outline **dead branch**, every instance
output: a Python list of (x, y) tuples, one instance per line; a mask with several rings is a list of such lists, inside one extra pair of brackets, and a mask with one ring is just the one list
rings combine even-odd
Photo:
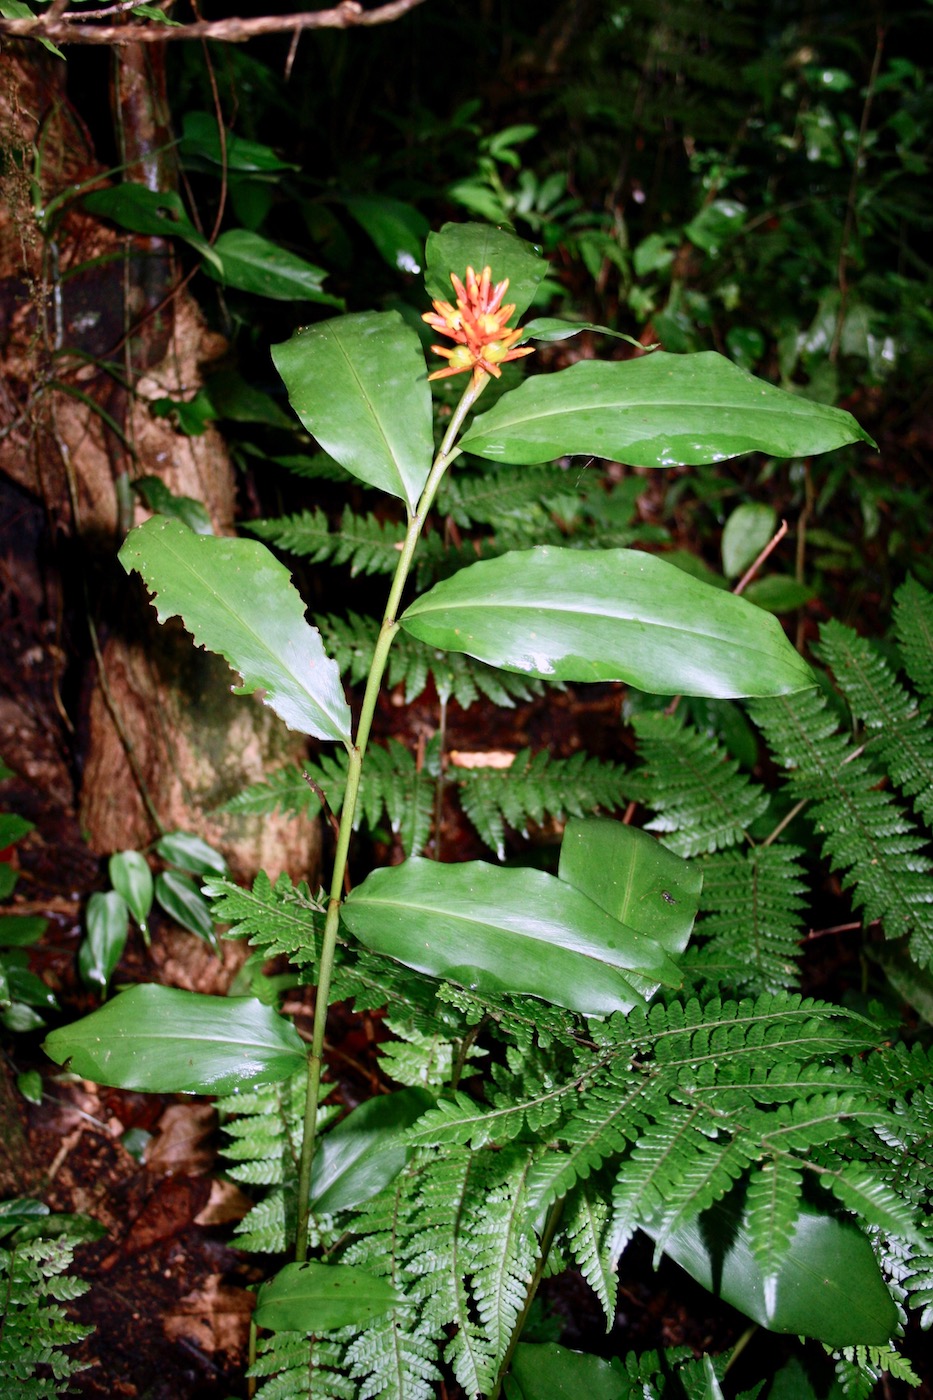
[(127, 7), (119, 3), (91, 13), (65, 13), (54, 3), (46, 13), (30, 18), (0, 18), (0, 39), (4, 36), (50, 41), (58, 45), (69, 44), (127, 45), (137, 43), (159, 43), (193, 39), (232, 43), (241, 43), (258, 36), (276, 33), (297, 33), (307, 29), (367, 27), (395, 21), (425, 0), (389, 0), (375, 9), (367, 10), (356, 0), (342, 0), (335, 8), (285, 15), (275, 15), (207, 21), (201, 20), (179, 25), (148, 22), (113, 25), (86, 23), (93, 17), (119, 13)]

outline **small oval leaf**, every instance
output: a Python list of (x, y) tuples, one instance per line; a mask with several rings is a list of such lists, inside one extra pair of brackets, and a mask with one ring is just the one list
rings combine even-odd
[(180, 925), (209, 944), (215, 953), (220, 951), (209, 904), (192, 878), (178, 871), (170, 870), (158, 875), (155, 882), (155, 897), (161, 908)]
[(128, 850), (111, 855), (108, 865), (109, 877), (115, 891), (125, 902), (133, 918), (140, 927), (145, 929), (152, 905), (154, 890), (152, 874), (148, 864), (140, 852), (133, 850)]
[(83, 982), (105, 994), (111, 977), (123, 953), (128, 936), (129, 914), (127, 902), (115, 889), (105, 893), (97, 892), (90, 896), (86, 911), (87, 932), (79, 951), (79, 969)]

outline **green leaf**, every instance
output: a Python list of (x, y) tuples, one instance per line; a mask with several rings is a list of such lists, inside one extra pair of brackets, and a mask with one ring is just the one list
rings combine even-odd
[(178, 614), (198, 644), (223, 655), (243, 680), (234, 690), (240, 695), (262, 689), (264, 702), (291, 728), (320, 738), (349, 741), (351, 718), (336, 664), (325, 655), (319, 633), (304, 620), (304, 605), (286, 570), (263, 544), (249, 540), (196, 536), (178, 521), (157, 516), (131, 532), (118, 554), (127, 573), (137, 569), (154, 595), (160, 622)]
[(174, 870), (169, 870), (158, 875), (155, 882), (155, 897), (161, 908), (181, 926), (207, 942), (215, 953), (220, 951), (209, 904), (191, 877)]
[(589, 331), (623, 340), (643, 352), (646, 348), (643, 343), (626, 334), (601, 325), (587, 322), (571, 322), (557, 318), (543, 317), (534, 319), (523, 326), (519, 345), (533, 340), (549, 343), (566, 340), (584, 331)]
[(623, 925), (570, 885), (540, 871), (496, 867), (478, 861), (454, 865), (413, 858), (398, 866), (374, 870), (348, 897), (343, 906), (344, 923), (370, 950), (387, 955), (414, 969), (479, 991), (533, 995), (584, 1014), (602, 1015), (644, 1004), (660, 984), (678, 987), (681, 979), (677, 968), (657, 944)]
[(835, 1347), (857, 1344), (884, 1345), (898, 1326), (897, 1307), (888, 1291), (868, 1239), (855, 1225), (805, 1205), (799, 1208), (792, 1233), (793, 1244), (771, 1281), (752, 1253), (746, 1216), (730, 1208), (730, 1203), (719, 1203), (665, 1238), (663, 1250), (708, 1290), (771, 1331), (809, 1336)]
[(391, 267), (410, 274), (420, 274), (424, 261), (424, 246), (429, 227), (427, 220), (412, 204), (382, 196), (357, 196), (347, 200), (347, 210), (370, 237), (380, 254)]
[(230, 872), (225, 857), (217, 850), (195, 834), (182, 830), (175, 830), (160, 837), (155, 846), (156, 852), (167, 862), (193, 873), (207, 876), (216, 875), (225, 876)]
[(587, 1400), (621, 1400), (632, 1393), (624, 1373), (613, 1362), (585, 1353), (574, 1351), (554, 1343), (533, 1344), (521, 1342), (516, 1349), (509, 1376), (519, 1390), (506, 1393), (515, 1394), (517, 1400)]
[(4, 862), (0, 864), (0, 899), (5, 899), (14, 891), (18, 878), (18, 872), (10, 863)]
[(339, 464), (361, 480), (402, 499), (413, 510), (425, 485), (434, 454), (431, 400), (420, 339), (396, 312), (342, 316), (299, 331), (288, 341), (272, 348), (273, 361), (287, 388), (290, 402), (304, 426)]
[(661, 352), (624, 362), (583, 361), (554, 374), (532, 376), (518, 388), (502, 396), (490, 411), (477, 417), (459, 442), (471, 454), (501, 462), (531, 465), (566, 455), (583, 454), (615, 459), (634, 466), (657, 467), (715, 462), (754, 450), (782, 457), (822, 453), (856, 440), (872, 441), (848, 413), (788, 393), (753, 377), (713, 351), (684, 356)]
[(0, 947), (5, 946), (25, 947), (34, 944), (41, 937), (49, 921), (41, 916), (16, 915), (0, 914)]
[(718, 199), (704, 206), (696, 216), (684, 228), (684, 233), (695, 245), (714, 257), (720, 253), (723, 245), (736, 236), (743, 226), (747, 212), (746, 206), (736, 200)]
[(34, 829), (34, 824), (18, 814), (5, 812), (0, 814), (0, 850), (5, 850), (16, 843)]
[(122, 898), (139, 927), (145, 932), (153, 898), (153, 881), (151, 871), (144, 857), (138, 851), (130, 850), (111, 855), (108, 865), (109, 876), (114, 889)]
[(773, 508), (767, 505), (751, 503), (745, 503), (738, 506), (730, 515), (723, 529), (721, 545), (724, 575), (729, 579), (736, 578), (755, 560), (772, 538), (776, 530), (777, 516)]
[(754, 580), (744, 591), (745, 598), (756, 606), (776, 615), (781, 615), (794, 610), (806, 604), (817, 596), (815, 589), (790, 577), (775, 574)]
[(237, 136), (228, 130), (222, 149), (215, 114), (195, 110), (184, 115), (180, 148), (184, 155), (196, 155), (224, 167), (230, 172), (266, 173), (289, 170), (296, 171), (301, 167), (281, 159), (269, 146)]
[(123, 992), (98, 1010), (70, 1026), (53, 1031), (43, 1044), (51, 1060), (96, 1083), (145, 1092), (228, 1095), (247, 1085), (281, 1081), (305, 1067), (306, 1049), (291, 1023), (255, 998), (211, 996), (145, 983)]
[(213, 246), (216, 265), (206, 264), (205, 269), (211, 277), (229, 287), (275, 300), (292, 301), (309, 301), (340, 307), (344, 304), (342, 299), (325, 292), (321, 286), (327, 273), (322, 269), (260, 235), (245, 229), (236, 229), (220, 234)]
[(539, 547), (479, 562), (438, 583), (410, 605), (399, 621), (405, 630), (429, 645), (466, 654), (503, 669), (559, 681), (621, 680), (651, 693), (696, 695), (721, 698), (783, 694), (813, 686), (812, 674), (785, 636), (777, 620), (740, 598), (702, 583), (661, 559), (638, 551)]
[(128, 905), (115, 889), (104, 893), (96, 892), (89, 897), (86, 913), (87, 934), (80, 947), (78, 960), (81, 977), (87, 985), (98, 988), (105, 995), (112, 975), (124, 951), (128, 934)]
[(273, 1331), (322, 1332), (347, 1326), (358, 1326), (402, 1303), (403, 1298), (386, 1278), (373, 1276), (360, 1268), (343, 1265), (328, 1265), (310, 1261), (288, 1264), (260, 1288), (253, 1320), (257, 1326)]
[(397, 1140), (399, 1134), (435, 1104), (434, 1096), (422, 1088), (412, 1087), (386, 1095), (379, 1095), (364, 1102), (321, 1138), (315, 1153), (311, 1182), (310, 1199), (313, 1210), (319, 1214), (329, 1214), (359, 1205), (377, 1195), (404, 1167), (413, 1150)]
[(608, 818), (574, 819), (567, 822), (561, 847), (558, 877), (574, 886), (620, 922), (653, 939), (672, 957), (684, 952), (698, 911), (703, 878), (699, 865), (688, 863), (646, 832)]
[[(213, 533), (213, 527), (208, 513), (203, 503), (197, 499), (173, 494), (158, 476), (146, 476), (134, 480), (133, 485), (151, 511), (179, 520), (195, 533), (209, 535)], [(183, 422), (183, 411), (191, 407), (186, 403), (175, 403), (171, 400), (158, 400), (159, 403), (169, 404), (173, 410), (177, 409)]]
[(491, 268), (493, 281), (497, 283), (508, 278), (509, 284), (506, 301), (516, 305), (516, 317), (520, 317), (530, 304), (540, 283), (549, 269), (547, 262), (536, 254), (530, 245), (513, 235), (491, 225), (469, 223), (447, 224), (437, 233), (431, 233), (427, 239), (425, 284), (429, 298), (450, 301), (452, 294), (450, 274), (454, 273), (462, 280), (469, 265), (479, 274), (486, 265)]
[(131, 231), (151, 236), (181, 238), (199, 251), (209, 263), (215, 257), (206, 241), (189, 218), (179, 195), (174, 192), (158, 192), (135, 182), (124, 182), (109, 189), (95, 191), (85, 197), (84, 204), (86, 211), (98, 217), (106, 218)]
[(16, 1086), (18, 1090), (27, 1101), (36, 1105), (41, 1104), (43, 1095), (43, 1085), (41, 1075), (38, 1070), (27, 1070), (16, 1075)]

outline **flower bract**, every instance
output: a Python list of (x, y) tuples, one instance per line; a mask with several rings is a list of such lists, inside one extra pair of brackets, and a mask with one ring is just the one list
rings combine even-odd
[(447, 367), (434, 372), (427, 377), (434, 380), (469, 371), (475, 374), (484, 373), (499, 377), (502, 363), (533, 353), (532, 347), (516, 347), (523, 333), (520, 328), (508, 330), (508, 321), (515, 311), (515, 304), (502, 305), (509, 283), (508, 279), (492, 285), (491, 269), (487, 265), (478, 278), (472, 266), (467, 268), (465, 284), (454, 274), (450, 275), (456, 298), (456, 305), (439, 299), (433, 302), (434, 311), (423, 314), (423, 320), (438, 332), (455, 342), (454, 346), (432, 345), (433, 352), (448, 360)]

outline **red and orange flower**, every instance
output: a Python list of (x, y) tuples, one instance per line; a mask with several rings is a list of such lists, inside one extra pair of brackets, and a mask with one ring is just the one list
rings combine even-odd
[(433, 344), (432, 351), (448, 360), (448, 366), (429, 375), (431, 381), (463, 372), (484, 373), (499, 377), (502, 363), (533, 353), (533, 347), (515, 348), (523, 333), (520, 327), (509, 331), (506, 326), (515, 309), (515, 304), (501, 305), (509, 284), (508, 278), (493, 287), (491, 280), (491, 268), (486, 266), (478, 279), (472, 266), (466, 269), (466, 285), (454, 274), (450, 276), (457, 298), (455, 306), (442, 300), (433, 301), (434, 312), (423, 313), (422, 319), (438, 332), (456, 342), (452, 348)]

